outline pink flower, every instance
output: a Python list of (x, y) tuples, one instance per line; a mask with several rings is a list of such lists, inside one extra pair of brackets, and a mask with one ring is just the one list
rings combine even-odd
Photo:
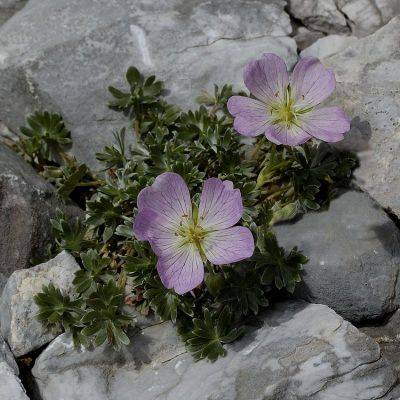
[(336, 142), (342, 140), (345, 132), (350, 130), (350, 120), (340, 107), (333, 107), (315, 108), (322, 102), (329, 97), (334, 90), (336, 83), (333, 71), (325, 68), (317, 58), (307, 57), (300, 60), (295, 67), (290, 77), (285, 62), (275, 54), (264, 54), (262, 58), (248, 63), (244, 71), (244, 83), (255, 98), (236, 96), (231, 97), (228, 102), (228, 110), (234, 117), (234, 128), (244, 136), (255, 136), (263, 134), (273, 143), (294, 146), (302, 144), (313, 137), (328, 142)]
[(173, 288), (179, 294), (184, 294), (202, 283), (204, 276), (204, 261), (209, 260), (212, 264), (219, 265), (233, 263), (251, 257), (254, 251), (254, 240), (251, 232), (248, 228), (240, 226), (233, 226), (242, 218), (243, 208), (240, 190), (233, 188), (232, 182), (211, 178), (204, 182), (198, 210), (193, 208), (188, 188), (181, 176), (175, 173), (167, 172), (158, 176), (152, 186), (143, 189), (139, 194), (137, 201), (139, 211), (134, 223), (134, 233), (138, 240), (148, 240), (153, 250), (158, 257), (157, 269), (162, 282), (167, 288)]

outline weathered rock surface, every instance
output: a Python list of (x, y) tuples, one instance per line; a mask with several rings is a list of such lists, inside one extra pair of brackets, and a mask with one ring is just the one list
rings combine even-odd
[(53, 186), (40, 177), (26, 162), (10, 149), (0, 143), (0, 268), (0, 294), (8, 278), (14, 270), (28, 268), (31, 258), (42, 258), (47, 245), (51, 239), (50, 219), (55, 216), (57, 208), (64, 210), (69, 215), (79, 215), (80, 211), (77, 207), (64, 207), (60, 200), (56, 199)]
[(315, 30), (327, 33), (352, 33), (359, 37), (365, 36), (374, 32), (389, 21), (392, 18), (400, 14), (400, 2), (397, 0), (289, 0), (289, 10), (292, 15), (300, 20), (308, 27)]
[(186, 0), (156, 1), (140, 0), (133, 2), (129, 0), (30, 0), (27, 5), (0, 29), (0, 120), (14, 130), (22, 124), (27, 113), (39, 108), (62, 112), (72, 132), (74, 143), (72, 151), (80, 160), (95, 164), (94, 154), (112, 141), (111, 131), (127, 122), (122, 116), (108, 109), (106, 104), (110, 98), (106, 88), (110, 84), (123, 87), (124, 74), (129, 65), (135, 65), (145, 73), (156, 73), (170, 91), (170, 100), (186, 107), (194, 103), (197, 95), (204, 89), (212, 89), (213, 82), (242, 85), (242, 68), (250, 59), (265, 52), (274, 52), (282, 56), (292, 65), (297, 60), (295, 40), (288, 36), (292, 30), (289, 17), (283, 9), (285, 2), (280, 0), (237, 0), (229, 1)]
[(385, 208), (400, 216), (400, 160), (398, 156), (400, 151), (400, 77), (398, 73), (400, 69), (400, 18), (396, 17), (391, 22), (371, 36), (359, 40), (342, 51), (322, 61), (325, 65), (334, 69), (337, 81), (337, 87), (331, 102), (337, 104), (342, 104), (352, 119), (352, 129), (338, 146), (357, 152), (360, 160), (360, 166), (355, 172), (357, 184)]
[(335, 0), (289, 0), (288, 4), (290, 13), (303, 22), (305, 26), (318, 31), (329, 33), (348, 33), (349, 30), (345, 16), (340, 11), (337, 7)]
[(226, 357), (211, 363), (204, 361), (196, 362), (186, 353), (175, 335), (173, 327), (167, 323), (152, 326), (131, 337), (132, 345), (117, 354), (103, 346), (93, 352), (85, 351), (79, 352), (74, 349), (70, 337), (64, 334), (55, 339), (38, 358), (32, 371), (43, 400), (58, 400), (62, 397), (67, 399), (126, 400), (134, 398), (145, 400), (201, 400), (208, 399), (231, 400), (256, 400), (297, 399), (324, 400), (346, 398), (367, 400), (380, 398), (389, 392), (396, 380), (394, 370), (380, 354), (379, 346), (326, 306), (296, 302), (287, 302), (276, 306), (265, 315), (263, 327), (230, 346)]
[(298, 246), (310, 260), (304, 267), (303, 282), (298, 286), (297, 295), (312, 302), (326, 304), (345, 318), (353, 322), (368, 319), (376, 319), (396, 309), (400, 303), (400, 282), (398, 278), (400, 269), (400, 237), (399, 230), (383, 211), (365, 193), (349, 191), (332, 201), (328, 211), (309, 213), (294, 223), (277, 226), (276, 231), (279, 243), (287, 249)]
[(361, 331), (375, 339), (379, 344), (382, 351), (385, 356), (392, 364), (399, 373), (400, 371), (400, 310), (397, 310), (390, 318), (385, 324), (376, 325), (368, 326), (360, 328)]
[(295, 35), (293, 36), (296, 42), (299, 51), (301, 51), (305, 49), (310, 46), (319, 39), (323, 37), (325, 37), (324, 36), (323, 32), (310, 30), (302, 26), (301, 26), (296, 29)]
[(18, 11), (23, 8), (23, 7), (26, 3), (27, 0), (0, 0), (0, 26), (2, 25), (9, 19)]
[(354, 34), (358, 36), (364, 36), (373, 33), (392, 18), (395, 16), (400, 14), (400, 3), (396, 0), (337, 0), (336, 2), (339, 10), (347, 17), (350, 26)]
[(313, 44), (305, 49), (300, 53), (301, 57), (312, 56), (322, 59), (333, 55), (345, 49), (353, 44), (357, 43), (357, 38), (353, 36), (337, 35), (328, 35), (315, 41)]
[(0, 335), (0, 399), (9, 400), (28, 400), (28, 397), (27, 397), (20, 381), (18, 377), (18, 368), (13, 356), (6, 343)]
[(66, 252), (62, 252), (52, 260), (29, 269), (20, 270), (13, 273), (9, 279), (4, 289), (0, 302), (0, 329), (1, 333), (8, 343), (14, 355), (17, 357), (24, 355), (40, 347), (49, 342), (57, 336), (57, 332), (47, 330), (35, 317), (38, 311), (38, 308), (33, 299), (35, 295), (41, 291), (43, 286), (52, 283), (65, 293), (71, 293), (73, 288), (72, 283), (75, 271), (79, 270), (79, 266), (71, 255)]

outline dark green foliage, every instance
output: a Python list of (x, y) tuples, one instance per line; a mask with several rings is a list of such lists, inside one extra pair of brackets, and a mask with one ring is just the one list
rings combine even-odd
[[(129, 126), (113, 134), (116, 142), (95, 155), (104, 166), (104, 179), (100, 180), (75, 161), (61, 165), (46, 164), (38, 166), (58, 188), (60, 195), (74, 197), (81, 189), (86, 211), (85, 221), (67, 221), (61, 213), (52, 223), (56, 236), (58, 250), (65, 249), (73, 253), (83, 267), (73, 280), (79, 300), (76, 304), (53, 289), (46, 289), (39, 297), (40, 315), (54, 315), (51, 320), (71, 331), (77, 344), (99, 345), (107, 341), (116, 348), (130, 341), (124, 332), (130, 320), (120, 310), (125, 302), (143, 313), (155, 312), (163, 319), (175, 322), (183, 339), (196, 359), (207, 358), (212, 361), (226, 353), (224, 346), (244, 333), (246, 323), (269, 305), (278, 289), (292, 293), (301, 276), (301, 269), (308, 259), (295, 248), (287, 252), (279, 246), (271, 228), (277, 222), (291, 219), (308, 210), (327, 206), (338, 186), (347, 184), (355, 164), (354, 157), (326, 145), (312, 142), (295, 148), (274, 145), (263, 137), (257, 138), (251, 146), (244, 145), (242, 138), (233, 128), (233, 122), (225, 103), (233, 93), (231, 86), (216, 87), (212, 96), (204, 92), (199, 99), (202, 104), (197, 110), (182, 112), (162, 98), (162, 84), (153, 77), (146, 78), (131, 66), (126, 75), (129, 88), (125, 91), (110, 87), (112, 109), (122, 112), (130, 118)], [(157, 176), (166, 171), (174, 171), (184, 178), (197, 201), (204, 179), (215, 177), (231, 181), (241, 192), (245, 209), (241, 224), (250, 227), (257, 240), (254, 256), (239, 263), (218, 267), (206, 264), (205, 282), (186, 295), (179, 295), (163, 286), (156, 271), (157, 258), (147, 242), (139, 242), (133, 235), (132, 226), (137, 210), (136, 200), (140, 190), (152, 184)], [(135, 135), (134, 145), (128, 145), (125, 140), (128, 135)], [(123, 288), (129, 293), (124, 299)]]
[(49, 284), (48, 286), (44, 286), (42, 292), (36, 295), (34, 299), (40, 310), (37, 316), (38, 320), (48, 326), (53, 326), (67, 330), (74, 325), (76, 321), (80, 319), (83, 313), (82, 307), (83, 303), (82, 299), (73, 300), (67, 295), (63, 295), (59, 289), (55, 288), (53, 284)]
[(261, 283), (268, 285), (274, 284), (279, 289), (285, 288), (288, 292), (293, 293), (296, 283), (301, 282), (301, 277), (300, 273), (303, 265), (308, 261), (306, 257), (295, 248), (287, 255), (284, 249), (278, 245), (277, 239), (271, 231), (265, 230), (261, 227), (258, 231), (257, 238), (257, 250), (254, 255), (253, 258), (257, 267), (261, 267), (263, 271), (261, 278)]
[(97, 291), (93, 292), (87, 300), (88, 309), (81, 321), (86, 325), (81, 332), (84, 337), (93, 338), (95, 346), (99, 346), (107, 340), (117, 351), (123, 345), (129, 344), (129, 339), (124, 330), (132, 320), (129, 317), (120, 313), (119, 309), (123, 299), (123, 293), (122, 289), (117, 287), (113, 281), (109, 280), (107, 284), (97, 286)]
[(220, 356), (226, 356), (226, 350), (223, 345), (232, 342), (244, 334), (244, 327), (235, 328), (232, 324), (232, 317), (229, 311), (225, 308), (220, 312), (210, 312), (207, 308), (199, 318), (193, 319), (193, 328), (188, 332), (181, 330), (181, 334), (186, 343), (187, 349), (192, 352), (195, 359), (198, 360), (206, 358), (213, 362)]
[(84, 293), (91, 293), (95, 292), (97, 288), (97, 284), (101, 282), (107, 282), (110, 276), (107, 272), (107, 268), (109, 267), (111, 260), (107, 257), (100, 257), (96, 250), (90, 249), (85, 253), (81, 253), (81, 257), (83, 265), (83, 269), (76, 272), (74, 281), (73, 282), (76, 291), (81, 294)]
[(67, 221), (65, 214), (59, 211), (58, 211), (55, 219), (51, 220), (52, 232), (55, 238), (58, 251), (66, 250), (75, 255), (89, 247), (91, 243), (85, 239), (87, 232), (87, 228), (80, 218), (77, 217)]
[(57, 161), (58, 155), (67, 145), (71, 144), (70, 133), (65, 126), (61, 116), (58, 114), (46, 112), (37, 112), (27, 118), (27, 126), (19, 128), (24, 137), (21, 141), (21, 145), (25, 154), (29, 157), (31, 163), (41, 163), (45, 161)]

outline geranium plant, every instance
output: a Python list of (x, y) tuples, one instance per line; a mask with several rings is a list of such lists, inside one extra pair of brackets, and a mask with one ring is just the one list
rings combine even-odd
[[(127, 328), (133, 322), (125, 314), (126, 307), (134, 307), (142, 314), (156, 313), (161, 319), (172, 321), (194, 357), (214, 360), (226, 352), (225, 345), (241, 336), (260, 311), (285, 293), (293, 293), (307, 259), (298, 249), (284, 249), (279, 246), (272, 229), (275, 223), (291, 219), (302, 213), (327, 206), (338, 187), (348, 184), (356, 160), (352, 155), (315, 140), (338, 141), (349, 128), (349, 120), (338, 107), (316, 108), (334, 89), (334, 75), (315, 59), (301, 59), (290, 78), (284, 63), (279, 57), (269, 54), (256, 61), (251, 61), (245, 69), (244, 80), (252, 95), (233, 93), (231, 86), (215, 87), (214, 94), (202, 93), (198, 100), (203, 104), (195, 110), (185, 112), (165, 101), (162, 83), (153, 76), (145, 78), (134, 66), (127, 71), (128, 89), (110, 87), (110, 108), (127, 116), (127, 126), (114, 133), (115, 142), (96, 155), (104, 167), (101, 173), (95, 173), (65, 154), (64, 144), (71, 138), (59, 117), (51, 118), (58, 123), (51, 136), (43, 134), (45, 124), (35, 122), (42, 114), (29, 118), (29, 137), (35, 137), (35, 146), (25, 139), (11, 144), (42, 174), (50, 178), (66, 201), (75, 200), (85, 208), (85, 221), (68, 220), (60, 213), (52, 223), (56, 240), (48, 256), (65, 249), (72, 252), (83, 268), (75, 277), (76, 298), (69, 298), (53, 287), (46, 288), (36, 298), (40, 309), (39, 319), (50, 325), (58, 325), (71, 332), (76, 343), (88, 346), (99, 345), (107, 341), (117, 348), (128, 343)], [(38, 140), (48, 148), (48, 137), (54, 145), (51, 154), (36, 147)], [(257, 136), (250, 145), (244, 143), (242, 135)], [(134, 145), (126, 145), (126, 135), (135, 135)]]

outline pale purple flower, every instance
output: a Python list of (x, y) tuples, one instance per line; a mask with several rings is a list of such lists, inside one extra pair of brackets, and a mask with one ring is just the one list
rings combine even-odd
[(216, 178), (207, 179), (204, 183), (198, 210), (193, 208), (188, 188), (181, 176), (175, 173), (167, 172), (158, 176), (152, 186), (143, 189), (139, 194), (137, 202), (139, 212), (134, 222), (134, 232), (137, 239), (149, 241), (154, 252), (158, 257), (157, 269), (162, 282), (167, 288), (172, 288), (179, 294), (184, 294), (202, 283), (204, 276), (204, 263), (206, 259), (216, 265), (230, 264), (252, 256), (254, 249), (254, 240), (251, 232), (248, 228), (240, 226), (233, 226), (242, 218), (243, 208), (240, 190), (234, 189), (231, 181), (222, 181)]
[(333, 71), (325, 68), (317, 58), (307, 57), (300, 60), (295, 67), (290, 77), (285, 62), (275, 54), (264, 54), (262, 58), (248, 63), (244, 71), (244, 82), (255, 99), (241, 96), (232, 96), (228, 102), (228, 110), (234, 117), (234, 128), (244, 136), (255, 136), (263, 134), (273, 143), (294, 146), (302, 144), (313, 137), (328, 142), (336, 142), (344, 139), (344, 133), (350, 130), (350, 120), (342, 109), (335, 106), (320, 108), (315, 107), (329, 97), (334, 90), (336, 83)]

